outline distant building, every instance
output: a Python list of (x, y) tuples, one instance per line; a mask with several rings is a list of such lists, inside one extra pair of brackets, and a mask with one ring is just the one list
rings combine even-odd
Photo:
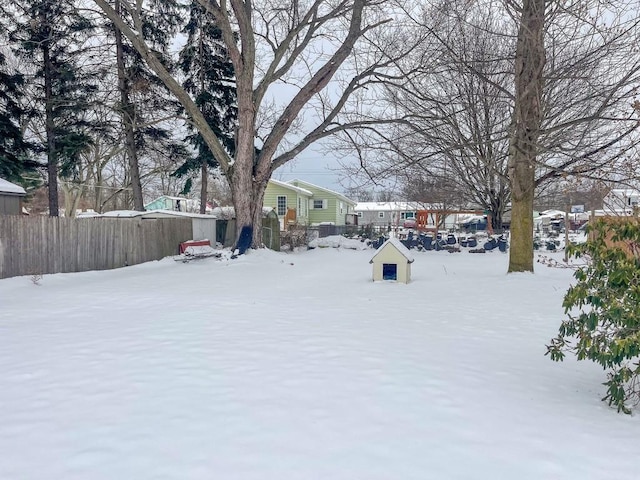
[(402, 227), (405, 220), (410, 219), (415, 219), (418, 211), (424, 208), (423, 204), (416, 202), (359, 202), (355, 207), (355, 211), (358, 217), (358, 224), (363, 226), (366, 225), (376, 227)]
[(144, 206), (146, 210), (167, 210), (191, 213), (199, 213), (200, 205), (200, 201), (181, 197), (162, 195)]
[(605, 210), (613, 210), (615, 211), (619, 210), (632, 209), (640, 206), (640, 191), (635, 189), (613, 189), (603, 198), (603, 206)]
[(0, 215), (22, 215), (22, 204), (23, 200), (26, 195), (26, 191), (20, 186), (0, 178)]
[(285, 182), (271, 179), (268, 184), (265, 193), (263, 205), (276, 211), (281, 221), (281, 229), (283, 230), (292, 225), (332, 225), (336, 226), (357, 225), (355, 209), (356, 202), (337, 192), (298, 179)]

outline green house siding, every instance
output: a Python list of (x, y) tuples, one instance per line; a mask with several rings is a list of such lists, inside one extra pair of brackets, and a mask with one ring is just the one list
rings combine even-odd
[[(310, 201), (310, 210), (309, 217), (310, 223), (315, 224), (326, 222), (331, 222), (337, 225), (344, 225), (344, 217), (341, 222), (338, 217), (337, 210), (338, 203), (335, 198), (331, 198), (326, 195), (317, 195), (314, 191), (314, 196)], [(324, 200), (325, 202), (326, 208), (319, 209), (313, 208), (313, 202), (316, 200)]]
[[(296, 180), (290, 183), (304, 189), (312, 192), (313, 196), (309, 201), (309, 222), (312, 224), (317, 224), (325, 222), (330, 222), (336, 225), (345, 225), (345, 216), (349, 213), (354, 213), (354, 209), (355, 203), (335, 193), (305, 182)], [(326, 208), (318, 209), (313, 208), (313, 200), (326, 200)], [(340, 208), (341, 202), (343, 208), (341, 213)]]
[[(282, 182), (271, 180), (266, 189), (263, 205), (268, 208), (275, 209), (279, 216), (284, 217), (278, 210), (278, 197), (286, 197), (286, 208), (295, 209), (297, 217), (296, 223), (303, 225), (309, 224), (316, 225), (322, 223), (332, 223), (340, 226), (345, 224), (346, 215), (354, 213), (355, 202), (354, 202), (339, 194), (308, 183), (296, 180), (286, 184)], [(314, 208), (314, 202), (319, 203), (323, 208)]]
[[(282, 196), (286, 197), (286, 208), (296, 210), (296, 220), (298, 224), (304, 225), (308, 223), (308, 209), (307, 207), (308, 197), (292, 189), (270, 182), (269, 183), (265, 191), (264, 199), (263, 203), (264, 207), (273, 208), (279, 215), (281, 218), (285, 217), (278, 212), (278, 197)], [(299, 205), (303, 207), (299, 210)]]

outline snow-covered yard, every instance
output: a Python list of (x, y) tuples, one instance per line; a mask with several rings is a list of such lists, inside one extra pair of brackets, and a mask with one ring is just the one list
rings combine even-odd
[(0, 480), (284, 480), (613, 479), (636, 479), (640, 470), (638, 417), (618, 414), (603, 403), (605, 373), (598, 366), (570, 359), (558, 365), (544, 356), (546, 342), (555, 335), (563, 315), (561, 303), (573, 271), (537, 265), (537, 274), (506, 275), (507, 256), (496, 251), (488, 254), (417, 252), (410, 285), (371, 282), (370, 250), (320, 248), (307, 252), (286, 254), (260, 250), (232, 261), (210, 259), (184, 264), (170, 259), (113, 271), (45, 276), (37, 286), (27, 276), (0, 281)]

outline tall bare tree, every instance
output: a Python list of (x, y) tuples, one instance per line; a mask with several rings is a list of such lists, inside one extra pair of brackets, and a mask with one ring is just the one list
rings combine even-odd
[(640, 60), (635, 52), (640, 23), (636, 14), (640, 4), (637, 0), (552, 2), (540, 0), (505, 0), (506, 5), (519, 23), (518, 40), (515, 61), (515, 95), (510, 142), (509, 175), (512, 192), (511, 246), (509, 272), (533, 271), (532, 215), (535, 190), (546, 182), (559, 179), (622, 180), (621, 168), (628, 160), (627, 154), (637, 148), (640, 141), (637, 112), (634, 107), (636, 93), (640, 79)]
[(411, 18), (428, 33), (424, 42), (405, 63), (412, 62), (418, 66), (411, 75), (388, 90), (383, 100), (396, 115), (396, 122), (392, 128), (351, 137), (366, 173), (374, 178), (396, 175), (410, 179), (423, 175), (429, 180), (446, 179), (465, 187), (462, 199), (483, 205), (488, 210), (499, 212), (509, 200), (512, 207), (512, 236), (509, 271), (533, 271), (533, 199), (549, 182), (621, 180), (626, 171), (640, 140), (635, 98), (640, 79), (640, 59), (635, 51), (640, 25), (637, 16), (632, 13), (640, 8), (638, 0), (563, 2), (509, 0), (445, 1), (434, 0)]
[[(245, 226), (253, 227), (253, 247), (261, 244), (261, 220), (264, 191), (273, 171), (295, 157), (314, 142), (367, 120), (340, 117), (346, 106), (365, 87), (379, 82), (378, 74), (386, 72), (395, 59), (380, 46), (374, 45), (369, 38), (390, 22), (392, 17), (387, 11), (395, 2), (379, 0), (342, 0), (335, 2), (320, 0), (305, 2), (294, 0), (279, 2), (277, 9), (270, 1), (230, 0), (199, 0), (216, 21), (234, 67), (238, 102), (238, 123), (235, 139), (236, 146), (233, 158), (227, 153), (190, 96), (163, 65), (145, 40), (140, 29), (146, 11), (127, 0), (121, 0), (121, 5), (133, 19), (132, 29), (106, 0), (93, 0), (132, 44), (151, 68), (163, 81), (180, 102), (219, 164), (230, 185), (236, 212), (238, 232)], [(322, 114), (311, 127), (304, 124), (303, 118), (312, 102)], [(273, 93), (278, 84), (281, 88), (279, 96)], [(411, 44), (403, 44), (402, 49), (411, 49)], [(396, 50), (393, 55), (403, 55)]]
[(512, 121), (512, 130), (509, 147), (509, 177), (511, 181), (512, 198), (511, 242), (509, 272), (533, 271), (533, 205), (535, 193), (536, 160), (538, 156), (538, 145), (543, 117), (543, 97), (544, 79), (543, 72), (546, 60), (544, 47), (545, 13), (546, 0), (523, 0), (521, 9), (519, 7), (520, 18), (515, 60), (515, 97)]

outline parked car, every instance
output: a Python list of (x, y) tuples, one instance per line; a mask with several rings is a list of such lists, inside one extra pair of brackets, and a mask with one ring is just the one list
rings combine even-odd
[(461, 224), (462, 229), (466, 232), (470, 232), (483, 231), (487, 229), (487, 218), (484, 216), (477, 216), (468, 220)]
[(415, 229), (417, 226), (417, 220), (414, 218), (408, 218), (403, 221), (403, 228), (410, 229)]

